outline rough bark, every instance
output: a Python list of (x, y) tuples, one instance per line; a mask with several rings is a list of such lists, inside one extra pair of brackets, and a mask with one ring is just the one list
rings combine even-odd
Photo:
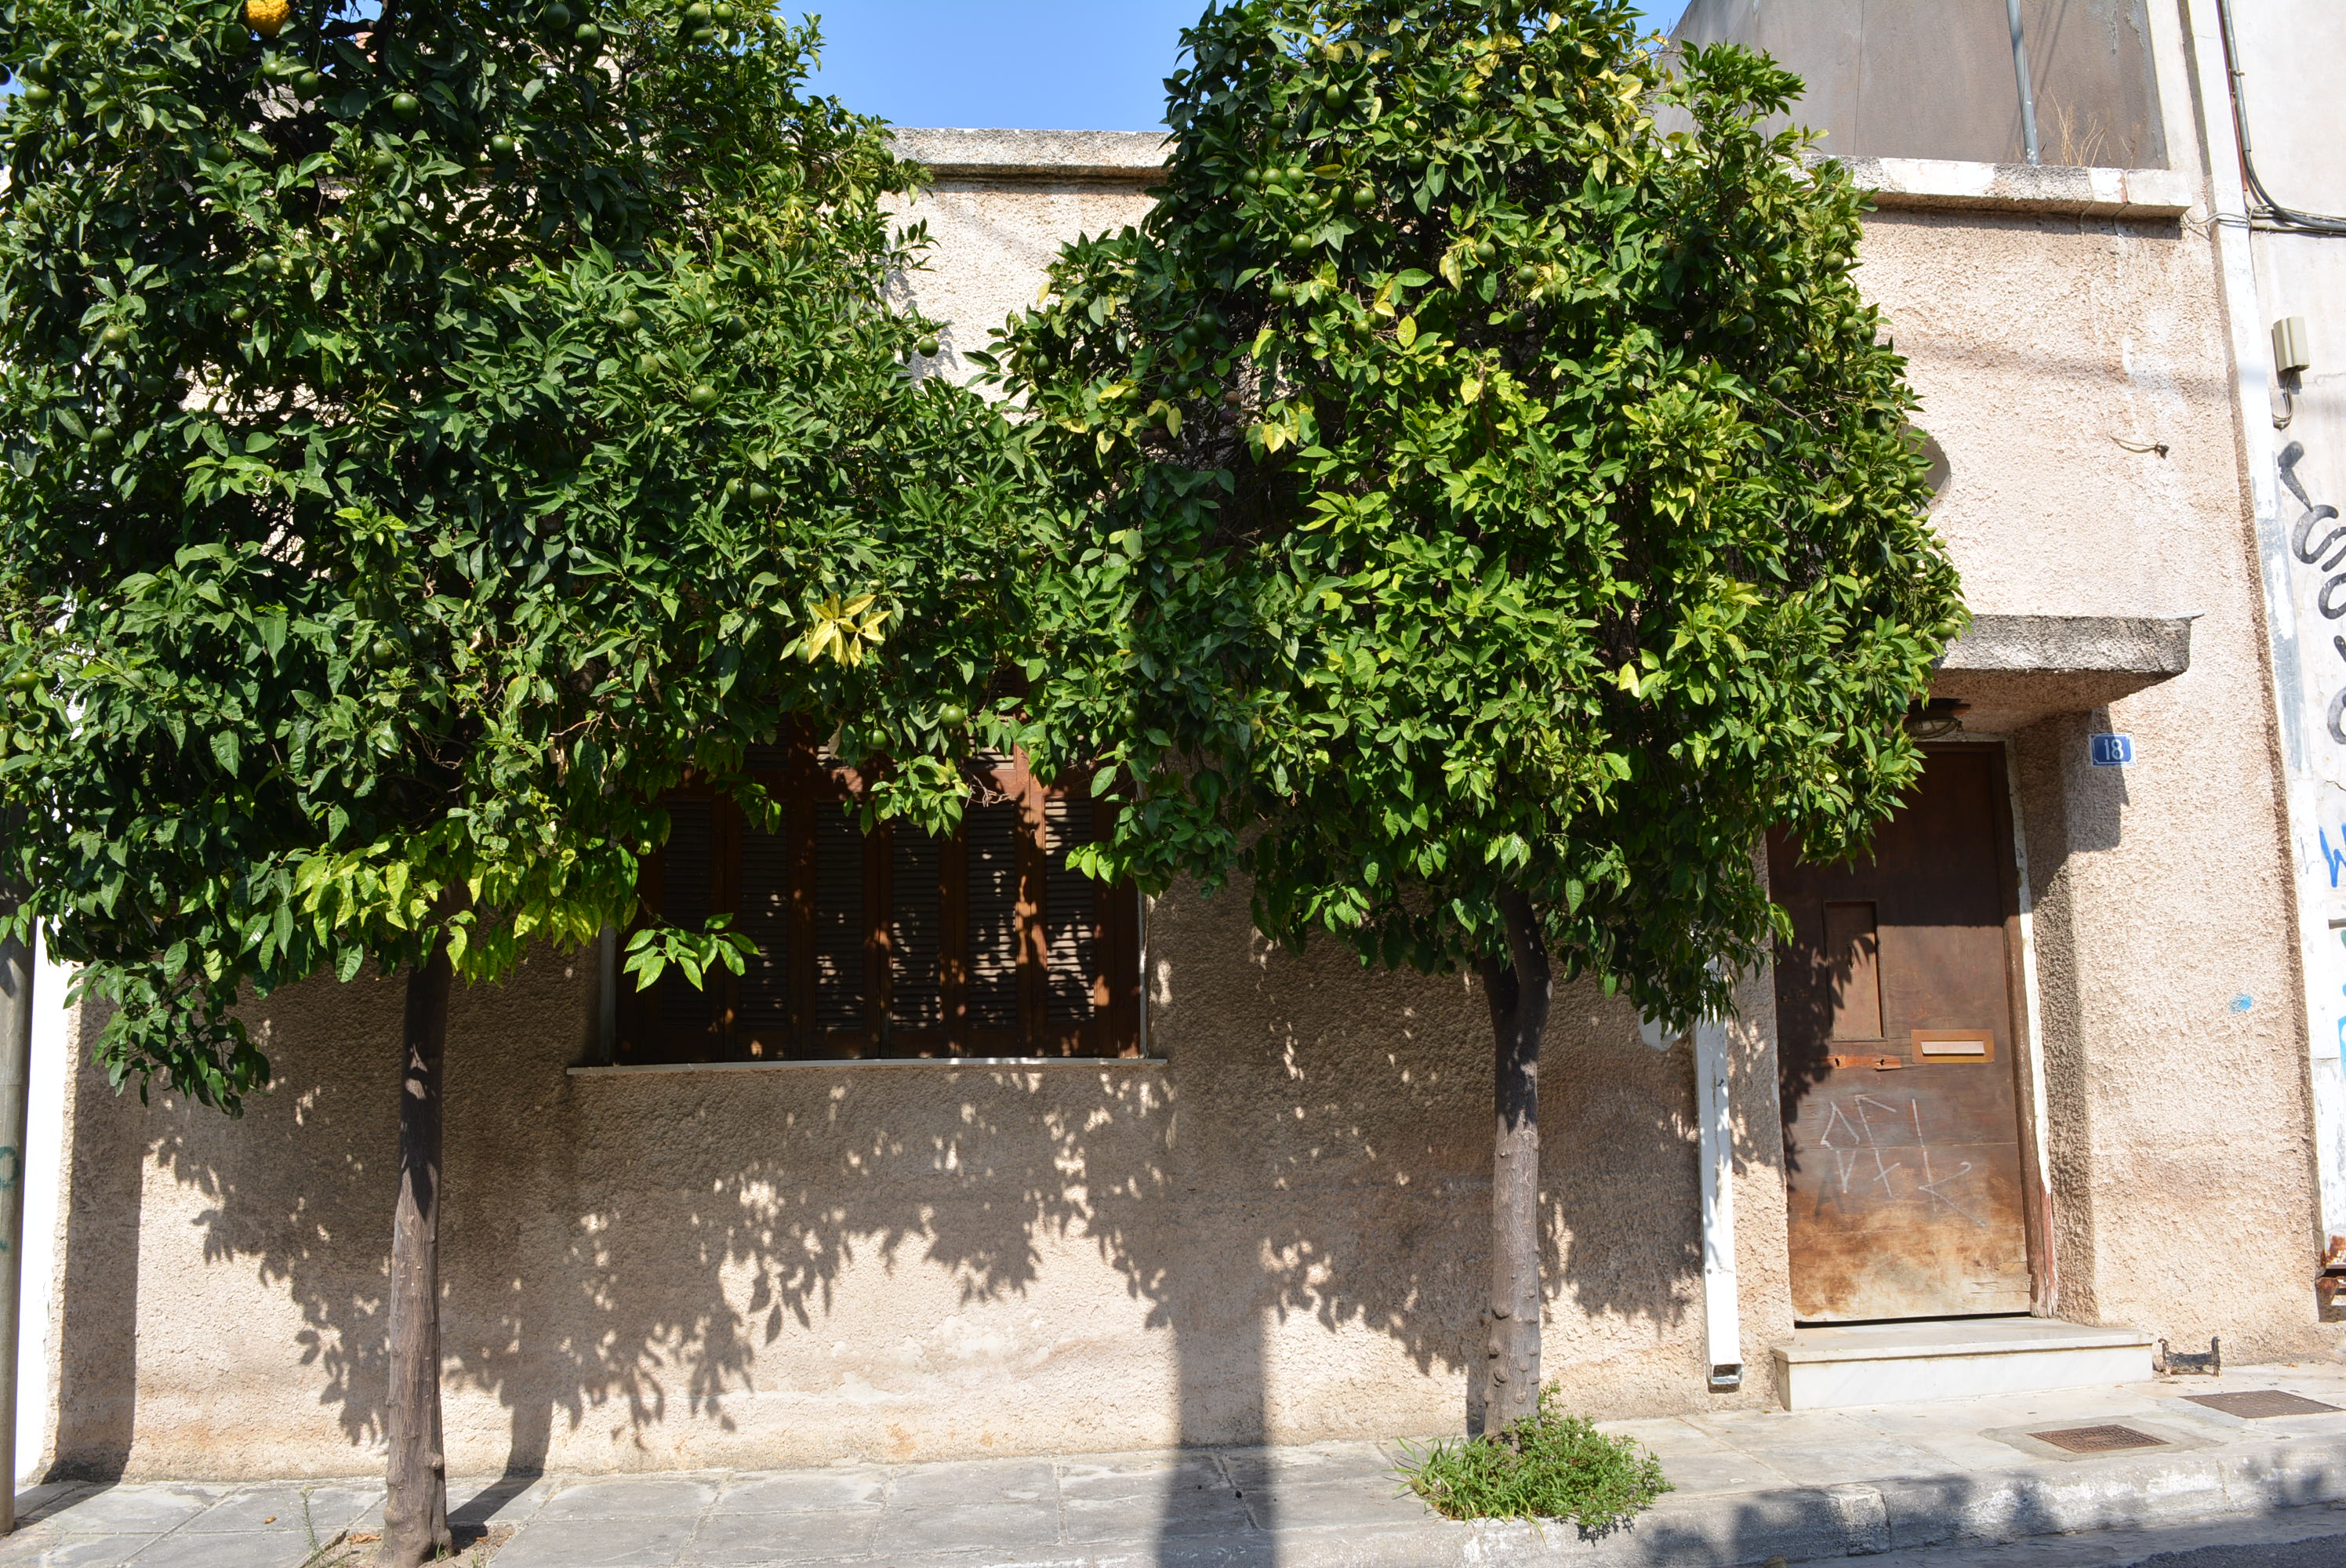
[(1541, 1329), (1538, 1087), (1539, 1054), (1552, 1000), (1552, 973), (1538, 921), (1527, 897), (1511, 891), (1499, 899), (1508, 932), (1510, 961), (1485, 961), (1482, 971), (1494, 1029), (1494, 1138), (1492, 1265), (1484, 1431), (1495, 1432), (1535, 1411), (1541, 1381)]
[(378, 1568), (418, 1568), (454, 1553), (447, 1508), (441, 1400), (437, 1235), (442, 1180), (443, 1067), (452, 970), (444, 944), (407, 981), (398, 1133), (399, 1176), (391, 1268), (387, 1495)]

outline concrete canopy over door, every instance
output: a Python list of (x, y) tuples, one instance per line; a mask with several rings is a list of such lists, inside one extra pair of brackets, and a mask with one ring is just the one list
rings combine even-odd
[(1901, 811), (1875, 835), (1870, 858), (1834, 865), (1808, 865), (1781, 833), (1770, 840), (1770, 881), (1795, 930), (1776, 970), (1794, 1316), (1802, 1322), (1846, 1322), (2027, 1312), (2033, 1303), (2007, 923), (2015, 913), (2010, 819), (2000, 745), (1931, 748), (1923, 778)]

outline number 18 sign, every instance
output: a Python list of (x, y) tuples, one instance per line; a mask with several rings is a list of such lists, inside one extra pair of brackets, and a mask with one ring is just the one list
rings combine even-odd
[(2092, 765), (2098, 767), (2116, 767), (2130, 764), (2135, 760), (2135, 750), (2131, 737), (2121, 734), (2095, 734), (2090, 738), (2090, 759)]

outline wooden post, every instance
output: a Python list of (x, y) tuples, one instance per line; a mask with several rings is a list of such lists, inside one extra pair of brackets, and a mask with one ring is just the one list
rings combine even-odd
[(1537, 917), (1525, 895), (1510, 891), (1499, 899), (1508, 926), (1511, 962), (1484, 962), (1484, 977), (1494, 1029), (1494, 1143), (1490, 1323), (1484, 1431), (1494, 1433), (1535, 1412), (1541, 1383), (1540, 1173), (1537, 1084), (1540, 1049), (1552, 998), (1552, 976)]
[(437, 1237), (442, 1180), (444, 1059), (452, 968), (444, 940), (407, 981), (398, 1129), (398, 1186), (391, 1268), (387, 1493), (378, 1568), (420, 1568), (454, 1552), (447, 1511), (441, 1401)]

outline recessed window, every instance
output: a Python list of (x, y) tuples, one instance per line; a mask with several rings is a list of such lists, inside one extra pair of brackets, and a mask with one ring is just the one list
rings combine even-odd
[(854, 773), (804, 748), (753, 748), (749, 772), (784, 809), (770, 832), (714, 790), (687, 789), (669, 797), (670, 841), (645, 868), (643, 902), (675, 925), (696, 927), (724, 912), (760, 949), (739, 977), (720, 969), (699, 990), (671, 969), (649, 993), (622, 979), (615, 1057), (620, 1064), (885, 1058), (1124, 1057), (1139, 1054), (1140, 907), (1137, 891), (1096, 882), (1068, 865), (1069, 851), (1096, 839), (1112, 805), (1093, 799), (1082, 780), (1044, 787), (1019, 759), (985, 765), (956, 834), (936, 838), (898, 822), (864, 833), (846, 809), (857, 782)]

